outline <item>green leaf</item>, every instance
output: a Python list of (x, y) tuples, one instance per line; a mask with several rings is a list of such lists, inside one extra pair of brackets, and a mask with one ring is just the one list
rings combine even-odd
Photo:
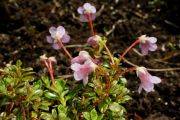
[(44, 94), (45, 97), (49, 99), (56, 100), (60, 99), (59, 98), (59, 96), (55, 93), (51, 93), (53, 92), (46, 91)]
[(102, 114), (98, 116), (97, 120), (102, 120), (104, 116), (104, 114)]
[(48, 120), (54, 120), (53, 117), (50, 113), (42, 112), (40, 116), (41, 119)]
[(52, 115), (54, 119), (57, 119), (57, 113), (56, 109), (52, 109)]
[(86, 120), (90, 120), (90, 114), (87, 112), (83, 112), (83, 115)]
[(50, 81), (48, 77), (46, 76), (42, 76), (41, 78), (46, 87), (49, 88), (50, 86)]
[(77, 93), (78, 95), (78, 93), (83, 86), (83, 84), (79, 84), (78, 86), (71, 90), (70, 90), (68, 94), (65, 98), (66, 101), (74, 98)]
[(97, 120), (98, 116), (96, 111), (95, 108), (90, 112), (91, 120)]
[(105, 101), (101, 102), (98, 106), (98, 108), (101, 113), (105, 113), (108, 108), (108, 103)]
[(55, 83), (55, 87), (57, 88), (55, 88), (60, 95), (65, 88), (66, 82), (63, 80), (56, 80)]
[(120, 112), (121, 111), (121, 107), (118, 103), (114, 102), (111, 104), (110, 103), (109, 109), (113, 112)]

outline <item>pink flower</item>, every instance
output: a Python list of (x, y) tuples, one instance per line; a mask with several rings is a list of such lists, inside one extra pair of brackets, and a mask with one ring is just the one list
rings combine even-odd
[(147, 92), (155, 91), (154, 90), (154, 84), (157, 84), (161, 82), (161, 79), (159, 77), (153, 76), (149, 73), (148, 72), (146, 68), (144, 67), (138, 67), (136, 71), (138, 77), (140, 78), (141, 82), (139, 87), (138, 90), (139, 94), (142, 90), (142, 88)]
[(97, 46), (99, 42), (101, 39), (101, 37), (97, 35), (94, 36), (90, 37), (89, 36), (87, 43), (92, 46)]
[(46, 38), (48, 43), (51, 43), (53, 48), (57, 50), (61, 48), (60, 47), (57, 42), (57, 40), (61, 40), (63, 44), (64, 43), (68, 43), (70, 41), (70, 37), (71, 36), (67, 35), (67, 33), (64, 28), (65, 27), (60, 26), (56, 28), (54, 27), (50, 27), (49, 31), (51, 35), (52, 36), (47, 36)]
[(71, 68), (74, 72), (74, 76), (75, 80), (79, 81), (82, 80), (83, 80), (83, 84), (86, 85), (88, 82), (88, 75), (95, 70), (96, 66), (90, 59), (84, 62), (86, 63), (83, 64), (75, 63), (71, 65)]
[(155, 51), (157, 48), (156, 41), (157, 43), (157, 38), (153, 37), (146, 37), (146, 35), (143, 35), (139, 37), (140, 42), (139, 46), (143, 55), (147, 55), (148, 53), (148, 51)]
[(89, 3), (85, 3), (83, 6), (78, 8), (77, 10), (80, 15), (80, 17), (83, 23), (84, 22), (88, 22), (87, 14), (89, 14), (92, 21), (93, 20), (96, 18), (96, 8)]
[(77, 63), (82, 64), (87, 60), (91, 58), (88, 52), (84, 51), (80, 51), (78, 56), (72, 59), (71, 62), (72, 64)]

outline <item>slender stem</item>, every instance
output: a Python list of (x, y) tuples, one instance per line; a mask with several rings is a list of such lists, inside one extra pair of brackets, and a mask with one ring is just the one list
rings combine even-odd
[(58, 41), (58, 43), (65, 52), (70, 59), (71, 60), (72, 60), (72, 56), (71, 55), (63, 44), (61, 40), (60, 39), (56, 40)]
[(52, 63), (53, 62), (49, 61), (49, 71), (50, 75), (53, 85), (55, 85), (55, 82), (53, 72)]
[(130, 49), (140, 42), (140, 40), (138, 39), (128, 47), (119, 58), (119, 61), (121, 61), (124, 56), (125, 56)]
[(48, 70), (53, 86), (55, 84), (54, 81), (53, 69), (52, 68), (51, 62), (47, 63), (49, 62), (45, 61), (44, 62)]
[(118, 73), (116, 73), (113, 79), (114, 80), (115, 80), (126, 73), (133, 70), (136, 70), (136, 67), (130, 67), (132, 68), (127, 68), (127, 69)]
[(107, 52), (112, 62), (112, 64), (115, 64), (113, 57), (110, 51), (104, 42), (103, 45)]
[(87, 16), (91, 30), (91, 32), (93, 36), (97, 34), (95, 33), (93, 25), (90, 14), (87, 14)]

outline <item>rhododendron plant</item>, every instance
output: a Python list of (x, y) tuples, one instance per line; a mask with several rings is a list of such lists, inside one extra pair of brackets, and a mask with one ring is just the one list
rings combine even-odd
[[(131, 99), (128, 88), (126, 86), (127, 81), (124, 77), (124, 74), (136, 70), (137, 75), (137, 79), (133, 78), (132, 80), (141, 80), (138, 91), (140, 94), (143, 88), (146, 92), (154, 91), (154, 84), (157, 84), (161, 82), (160, 78), (150, 74), (145, 67), (140, 67), (132, 64), (132, 67), (127, 68), (123, 66), (123, 61), (125, 56), (135, 45), (139, 44), (143, 55), (147, 55), (149, 51), (155, 51), (157, 48), (156, 41), (158, 40), (154, 37), (148, 37), (144, 35), (140, 37), (126, 49), (124, 51), (119, 57), (113, 55), (107, 45), (108, 40), (105, 36), (101, 36), (96, 35), (92, 22), (95, 18), (96, 8), (89, 3), (86, 3), (77, 10), (81, 17), (82, 21), (88, 22), (91, 29), (91, 35), (86, 36), (88, 45), (86, 48), (81, 48), (78, 56), (74, 57), (74, 48), (69, 52), (66, 48), (63, 43), (67, 43), (70, 42), (70, 38), (63, 26), (55, 27), (50, 27), (49, 31), (51, 36), (47, 36), (47, 42), (52, 44), (53, 48), (57, 50), (62, 48), (69, 59), (63, 59), (67, 64), (61, 68), (61, 66), (56, 68), (57, 72), (54, 76), (54, 69), (53, 64), (57, 64), (55, 57), (46, 57), (46, 55), (40, 56), (40, 60), (46, 66), (49, 73), (47, 76), (42, 74), (35, 77), (33, 75), (32, 69), (27, 69), (21, 68), (21, 62), (17, 61), (16, 65), (8, 66), (3, 70), (0, 70), (0, 72), (3, 72), (2, 77), (0, 74), (0, 96), (1, 94), (3, 99), (0, 105), (7, 109), (0, 114), (0, 119), (11, 119), (30, 120), (28, 119), (37, 120), (43, 119), (46, 120), (115, 120), (125, 120), (125, 115), (126, 109), (124, 108), (124, 104)], [(64, 72), (67, 75), (63, 75)]]

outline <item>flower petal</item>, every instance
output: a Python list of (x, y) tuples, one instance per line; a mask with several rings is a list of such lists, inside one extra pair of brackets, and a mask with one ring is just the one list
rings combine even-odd
[(61, 47), (56, 43), (55, 42), (52, 46), (54, 49), (59, 50)]
[(145, 38), (149, 41), (148, 42), (152, 43), (156, 43), (157, 42), (157, 38), (153, 37), (147, 37)]
[(52, 38), (53, 37), (54, 38), (56, 34), (56, 29), (57, 31), (56, 27), (52, 26), (54, 27), (50, 27), (49, 30), (50, 33)]
[(48, 43), (53, 43), (53, 40), (51, 36), (46, 36), (46, 39)]
[(87, 10), (91, 9), (92, 5), (89, 3), (85, 3), (83, 6), (84, 9), (89, 9)]
[(84, 8), (83, 7), (79, 7), (77, 10), (79, 14), (83, 14), (84, 10)]
[(68, 43), (70, 40), (70, 36), (66, 34), (64, 35), (63, 35), (62, 39), (61, 39), (63, 43)]
[(150, 92), (154, 90), (154, 84), (150, 82), (146, 82), (148, 83), (143, 83), (142, 85), (143, 89), (147, 92)]
[(148, 53), (148, 46), (145, 44), (147, 43), (143, 44), (139, 44), (140, 49), (141, 47), (141, 52), (143, 55), (147, 55)]
[(161, 79), (160, 78), (156, 76), (152, 76), (150, 80), (151, 82), (152, 83), (157, 84), (161, 82)]
[(88, 74), (87, 76), (83, 78), (83, 83), (85, 86), (88, 82)]
[(62, 38), (65, 33), (65, 31), (64, 27), (60, 26), (56, 28), (58, 29), (57, 30), (56, 33), (57, 31), (56, 35), (58, 35), (58, 37)]
[(92, 14), (96, 13), (96, 8), (93, 6), (91, 6), (91, 12)]
[(75, 80), (79, 81), (83, 79), (84, 76), (83, 75), (81, 72), (82, 71), (76, 71), (78, 72), (74, 72), (74, 76)]
[(71, 69), (74, 71), (79, 71), (81, 67), (81, 65), (77, 63), (75, 63), (71, 65)]
[(157, 49), (157, 45), (153, 43), (151, 43), (149, 49), (151, 51), (155, 51)]
[(83, 15), (80, 15), (80, 18), (82, 22), (88, 22), (87, 16), (85, 14), (81, 14)]

